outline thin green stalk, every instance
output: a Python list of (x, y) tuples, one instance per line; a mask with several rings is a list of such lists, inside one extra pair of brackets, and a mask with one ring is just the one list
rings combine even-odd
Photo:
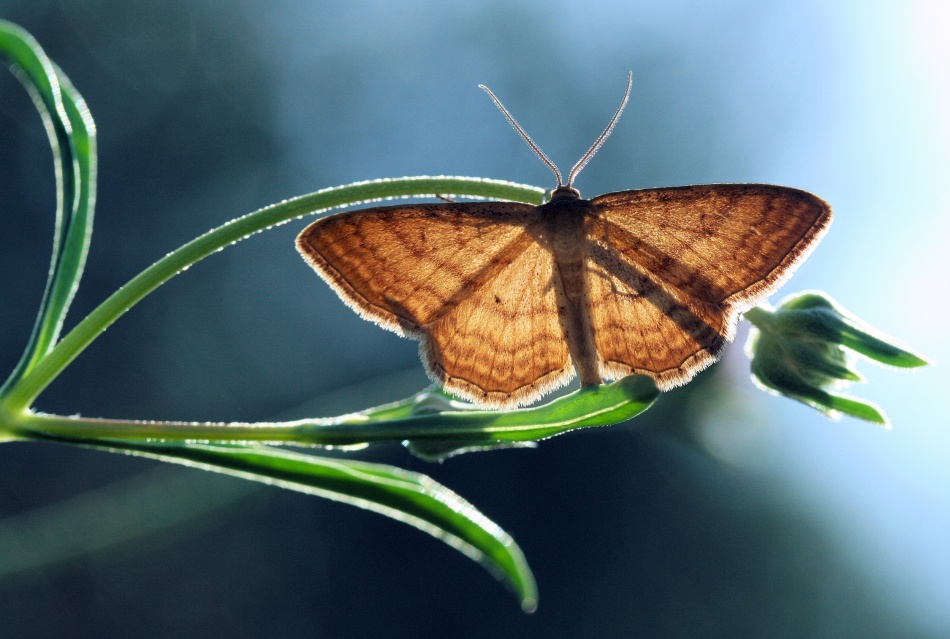
[(431, 196), (435, 194), (480, 197), (540, 203), (543, 189), (501, 181), (456, 177), (414, 177), (408, 178), (372, 181), (325, 189), (269, 206), (231, 221), (199, 237), (164, 257), (138, 275), (106, 300), (59, 342), (2, 400), (9, 412), (18, 413), (32, 405), (38, 395), (65, 369), (68, 364), (118, 318), (147, 295), (167, 281), (193, 264), (213, 253), (263, 230), (308, 214), (322, 213), (332, 209), (391, 198)]
[(25, 411), (14, 419), (14, 433), (25, 438), (51, 438), (138, 442), (206, 442), (234, 444), (258, 443), (334, 447), (350, 446), (382, 441), (399, 442), (406, 440), (419, 441), (458, 442), (486, 445), (511, 442), (535, 441), (578, 428), (611, 425), (631, 418), (647, 409), (659, 394), (655, 386), (647, 377), (631, 376), (609, 385), (585, 388), (537, 407), (502, 412), (467, 408), (463, 404), (437, 412), (412, 413), (415, 397), (377, 409), (337, 417), (278, 422), (245, 423), (203, 423), (98, 419), (52, 415)]

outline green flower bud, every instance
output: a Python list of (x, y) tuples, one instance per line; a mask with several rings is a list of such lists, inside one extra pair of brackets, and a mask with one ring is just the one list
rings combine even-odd
[(754, 382), (765, 391), (798, 400), (834, 418), (846, 414), (888, 427), (888, 420), (882, 411), (872, 403), (836, 392), (864, 379), (855, 368), (855, 353), (889, 366), (912, 368), (923, 366), (929, 363), (895, 340), (876, 331), (840, 307), (829, 297), (821, 293), (805, 292), (785, 298), (775, 310), (765, 305), (748, 310), (744, 315), (754, 326), (746, 347)]

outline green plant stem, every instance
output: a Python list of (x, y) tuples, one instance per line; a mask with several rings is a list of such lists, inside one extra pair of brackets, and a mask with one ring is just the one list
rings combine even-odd
[(13, 423), (5, 428), (24, 438), (72, 438), (90, 441), (177, 442), (286, 444), (329, 447), (344, 447), (384, 441), (441, 441), (492, 444), (503, 442), (535, 441), (578, 428), (609, 425), (630, 419), (648, 408), (659, 394), (654, 385), (647, 377), (631, 376), (609, 385), (585, 388), (538, 407), (503, 412), (472, 409), (447, 410), (421, 414), (405, 413), (414, 399), (368, 411), (335, 417), (279, 422), (243, 423), (201, 423), (97, 419), (51, 415), (27, 411), (8, 417)]
[(269, 206), (229, 222), (197, 238), (158, 261), (134, 278), (106, 300), (72, 330), (25, 376), (0, 400), (11, 413), (17, 413), (31, 406), (39, 394), (65, 369), (68, 364), (118, 318), (152, 291), (193, 264), (213, 253), (263, 230), (305, 215), (325, 212), (331, 209), (390, 198), (431, 196), (435, 194), (480, 197), (540, 203), (544, 191), (540, 188), (500, 181), (455, 177), (416, 177), (372, 181), (325, 189)]

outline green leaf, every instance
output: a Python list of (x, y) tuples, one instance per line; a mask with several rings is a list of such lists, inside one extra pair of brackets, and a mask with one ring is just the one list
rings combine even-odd
[(929, 362), (898, 342), (895, 338), (882, 335), (862, 322), (846, 315), (841, 320), (841, 326), (840, 344), (868, 358), (885, 365), (903, 368), (914, 368), (926, 366)]
[(53, 152), (57, 189), (54, 241), (48, 280), (33, 331), (21, 360), (0, 392), (6, 391), (31, 370), (56, 343), (66, 314), (77, 288), (85, 262), (91, 234), (95, 194), (96, 163), (95, 126), (84, 101), (65, 76), (48, 58), (33, 37), (16, 25), (0, 20), (0, 53), (11, 60), (13, 70), (29, 91), (44, 122)]
[[(453, 401), (443, 409), (435, 411), (416, 409), (413, 413), (393, 412), (396, 405), (369, 410), (365, 416), (373, 420), (383, 416), (388, 420), (375, 425), (347, 424), (313, 426), (313, 434), (331, 445), (351, 444), (354, 436), (364, 438), (360, 441), (392, 440), (394, 432), (411, 441), (456, 441), (463, 445), (491, 445), (513, 442), (537, 441), (580, 428), (606, 426), (625, 421), (645, 411), (660, 394), (652, 380), (645, 376), (633, 375), (609, 384), (586, 387), (540, 406), (506, 411), (483, 410), (463, 402)], [(406, 411), (406, 404), (400, 402), (399, 411)], [(417, 396), (410, 401), (418, 405), (421, 397)], [(364, 431), (361, 435), (353, 431)]]
[(828, 393), (823, 399), (824, 407), (838, 413), (845, 414), (882, 426), (890, 428), (889, 421), (885, 414), (874, 403), (857, 398), (835, 393)]
[(482, 565), (514, 591), (526, 612), (533, 611), (537, 604), (537, 593), (534, 579), (521, 550), (508, 534), (460, 496), (424, 475), (381, 464), (308, 455), (261, 446), (237, 446), (165, 443), (95, 442), (78, 439), (50, 439), (113, 452), (122, 452), (252, 480), (357, 506), (411, 525), (438, 538)]
[(393, 420), (386, 426), (410, 433), (404, 442), (411, 452), (425, 460), (441, 460), (460, 453), (505, 448), (531, 446), (534, 442), (580, 428), (614, 425), (632, 418), (647, 410), (660, 393), (650, 378), (638, 375), (631, 375), (611, 384), (583, 388), (568, 395), (537, 407), (500, 412), (481, 410), (460, 402), (453, 402), (454, 409)]

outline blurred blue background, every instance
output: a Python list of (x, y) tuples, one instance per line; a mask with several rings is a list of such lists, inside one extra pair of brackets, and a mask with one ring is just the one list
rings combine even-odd
[[(539, 448), (464, 456), (436, 466), (418, 461), (396, 445), (371, 448), (359, 456), (423, 471), (466, 497), (519, 540), (540, 582), (540, 608), (530, 617), (482, 569), (426, 534), (350, 507), (141, 460), (36, 443), (0, 446), (0, 637), (192, 636), (582, 637), (586, 636), (943, 637), (950, 635), (950, 431), (941, 398), (949, 384), (946, 281), (950, 224), (944, 192), (950, 170), (950, 5), (940, 0), (900, 2), (480, 2), (193, 2), (0, 0), (0, 15), (29, 29), (84, 95), (99, 126), (100, 173), (96, 228), (87, 269), (68, 326), (157, 258), (214, 225), (287, 197), (357, 180), (427, 174), (473, 175), (551, 186), (552, 178), (475, 85), (489, 85), (552, 158), (567, 170), (599, 133), (620, 99), (628, 69), (635, 76), (631, 104), (613, 136), (576, 184), (586, 197), (613, 190), (712, 182), (768, 182), (811, 190), (833, 204), (836, 217), (830, 233), (782, 293), (819, 288), (880, 329), (905, 341), (938, 364), (912, 374), (863, 365), (870, 381), (854, 391), (879, 403), (894, 422), (891, 432), (847, 418), (838, 422), (752, 387), (742, 349), (746, 325), (722, 363), (630, 424), (545, 441)], [(335, 414), (401, 398), (426, 384), (415, 344), (357, 319), (300, 260), (291, 244), (303, 220), (259, 235), (194, 267), (140, 304), (86, 351), (37, 402), (48, 412), (142, 419), (251, 420)], [(46, 273), (54, 203), (51, 159), (41, 123), (22, 87), (5, 72), (0, 89), (0, 370), (13, 368), (29, 332)], [(128, 541), (96, 549), (110, 534)]]

